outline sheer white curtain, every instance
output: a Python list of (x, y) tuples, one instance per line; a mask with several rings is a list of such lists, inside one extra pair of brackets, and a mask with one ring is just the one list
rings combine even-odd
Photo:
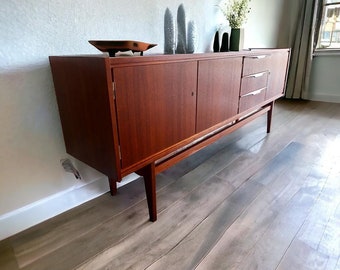
[(290, 0), (291, 6), (289, 15), (291, 19), (290, 36), (289, 44), (292, 49), (289, 74), (287, 83), (286, 98), (299, 99), (304, 99), (308, 98), (308, 93), (310, 74), (312, 62), (313, 54), (317, 44), (319, 29), (321, 21), (323, 4), (323, 0)]

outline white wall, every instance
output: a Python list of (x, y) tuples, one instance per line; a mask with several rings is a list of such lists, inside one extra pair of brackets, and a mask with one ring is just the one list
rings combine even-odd
[(313, 60), (312, 67), (310, 84), (309, 97), (312, 100), (331, 102), (340, 103), (340, 78), (339, 74), (340, 58), (340, 54), (334, 54), (330, 55), (319, 55), (314, 57)]
[[(0, 239), (8, 236), (107, 191), (108, 185), (105, 176), (77, 160), (72, 159), (83, 177), (81, 181), (75, 179), (71, 174), (64, 172), (60, 164), (60, 159), (70, 156), (66, 154), (48, 59), (48, 55), (81, 54), (100, 53), (86, 41), (93, 39), (131, 39), (160, 44), (147, 53), (163, 53), (163, 18), (165, 10), (169, 6), (175, 20), (178, 6), (183, 2), (188, 19), (196, 21), (198, 40), (197, 52), (211, 52), (214, 31), (224, 20), (216, 5), (219, 1), (187, 0), (175, 0), (171, 1), (159, 0), (132, 0), (128, 1), (108, 0), (91, 1), (87, 0), (5, 0), (0, 5), (0, 172)], [(251, 0), (252, 10), (245, 28), (245, 47), (276, 47), (278, 38), (278, 22), (284, 0), (271, 1), (261, 0)]]
[(286, 47), (287, 42), (286, 33), (287, 32), (285, 26), (287, 26), (286, 18), (283, 12), (284, 6), (287, 1), (277, 0), (273, 1), (263, 0), (252, 0), (251, 3), (252, 11), (249, 15), (247, 22), (245, 26), (245, 30), (244, 47), (247, 48), (254, 47), (263, 48), (267, 48)]

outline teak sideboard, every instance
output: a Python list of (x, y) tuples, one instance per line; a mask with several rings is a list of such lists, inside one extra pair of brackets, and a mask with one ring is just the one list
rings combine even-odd
[(134, 172), (143, 176), (151, 221), (157, 220), (156, 197), (156, 174), (263, 114), (267, 112), (267, 132), (270, 132), (271, 121), (274, 101), (284, 95), (290, 53), (289, 49), (263, 49), (235, 52), (174, 55), (158, 55), (127, 57), (110, 57), (103, 55), (71, 56), (49, 56), (67, 153), (71, 155), (108, 176), (111, 194), (116, 194), (116, 182), (121, 181), (122, 177)]

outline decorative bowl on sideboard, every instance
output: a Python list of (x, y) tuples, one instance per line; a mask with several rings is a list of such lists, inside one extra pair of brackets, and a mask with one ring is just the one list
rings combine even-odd
[(108, 52), (110, 57), (115, 57), (116, 53), (119, 52), (132, 51), (133, 53), (138, 52), (143, 56), (143, 52), (153, 47), (157, 46), (157, 44), (152, 44), (144, 42), (129, 40), (89, 40), (89, 43), (95, 47), (99, 50), (103, 52)]

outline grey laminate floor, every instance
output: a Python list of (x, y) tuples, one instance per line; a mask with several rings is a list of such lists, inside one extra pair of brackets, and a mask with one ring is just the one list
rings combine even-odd
[(271, 134), (267, 136), (264, 116), (183, 161), (157, 176), (158, 222), (149, 223), (142, 179), (122, 187), (114, 198), (106, 194), (77, 208), (0, 242), (0, 269), (196, 269), (204, 270), (231, 269), (340, 269), (340, 104), (288, 101), (282, 100), (276, 106)]

